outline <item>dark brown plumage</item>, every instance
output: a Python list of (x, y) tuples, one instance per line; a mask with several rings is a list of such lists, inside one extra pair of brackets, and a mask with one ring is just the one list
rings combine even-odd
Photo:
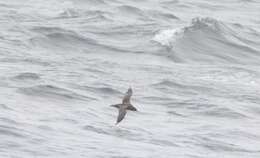
[(136, 111), (138, 110), (132, 105), (130, 101), (132, 94), (133, 93), (131, 88), (129, 88), (124, 97), (121, 104), (110, 105), (119, 109), (116, 125), (117, 124), (123, 120), (126, 114), (127, 110)]

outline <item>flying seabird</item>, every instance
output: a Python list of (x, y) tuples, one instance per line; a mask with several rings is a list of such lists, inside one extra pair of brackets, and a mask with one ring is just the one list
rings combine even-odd
[(132, 95), (133, 92), (132, 91), (131, 86), (126, 93), (123, 99), (121, 104), (110, 105), (119, 109), (119, 113), (117, 119), (117, 123), (115, 124), (117, 124), (121, 121), (122, 121), (125, 116), (126, 112), (126, 110), (137, 111), (137, 109), (131, 104), (130, 99)]

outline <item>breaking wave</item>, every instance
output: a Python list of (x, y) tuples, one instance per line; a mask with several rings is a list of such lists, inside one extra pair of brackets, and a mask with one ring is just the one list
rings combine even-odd
[[(171, 59), (177, 62), (208, 63), (222, 63), (245, 64), (257, 64), (260, 58), (259, 47), (255, 43), (255, 38), (260, 35), (256, 35), (250, 39), (246, 39), (240, 32), (241, 29), (246, 30), (248, 29), (244, 26), (240, 25), (238, 29), (238, 24), (231, 24), (227, 23), (211, 18), (194, 18), (190, 25), (182, 28), (172, 29), (163, 30), (154, 36), (153, 41), (155, 41), (169, 50), (170, 56)], [(249, 34), (253, 32), (251, 31)]]

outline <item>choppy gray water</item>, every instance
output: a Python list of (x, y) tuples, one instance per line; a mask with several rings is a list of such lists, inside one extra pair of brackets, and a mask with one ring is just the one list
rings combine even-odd
[[(12, 0), (0, 0), (0, 7), (0, 157), (6, 158), (53, 157), (51, 158), (121, 157), (128, 158), (132, 157), (143, 158), (151, 157), (206, 158), (260, 158), (260, 152), (260, 2), (256, 0), (221, 0), (217, 1), (197, 0), (91, 0), (26, 0), (22, 1)], [(139, 112), (128, 112), (125, 119), (115, 127), (117, 110), (108, 106), (120, 102), (123, 95), (130, 85), (134, 91), (132, 103), (138, 108)]]

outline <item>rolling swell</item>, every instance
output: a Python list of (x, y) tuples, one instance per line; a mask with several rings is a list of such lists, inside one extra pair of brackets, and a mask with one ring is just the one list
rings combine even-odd
[(160, 32), (154, 36), (153, 40), (168, 48), (170, 54), (169, 56), (173, 61), (189, 63), (221, 63), (244, 64), (255, 64), (259, 61), (260, 57), (259, 48), (254, 43), (255, 40), (253, 36), (252, 39), (245, 39), (239, 35), (235, 26), (212, 18), (194, 18), (189, 26), (178, 29), (169, 30), (165, 30)]
[(51, 85), (39, 85), (37, 86), (21, 88), (18, 89), (18, 92), (31, 96), (45, 97), (50, 98), (61, 100), (66, 99), (72, 100), (70, 99), (90, 100), (96, 100), (93, 98), (78, 94), (77, 93), (70, 90), (69, 90), (55, 86)]
[(24, 72), (25, 73), (21, 73), (13, 77), (15, 80), (36, 80), (40, 79), (40, 76), (37, 74), (36, 73)]
[(156, 10), (147, 9), (143, 9), (133, 6), (127, 5), (123, 5), (116, 8), (118, 10), (118, 14), (122, 14), (123, 15), (129, 20), (129, 17), (138, 21), (144, 21), (151, 22), (159, 20), (162, 21), (167, 21), (167, 22), (171, 21), (180, 20), (179, 17), (178, 17), (171, 13), (167, 12), (163, 12)]
[(70, 49), (83, 48), (84, 45), (92, 46), (92, 47), (97, 45), (97, 43), (95, 40), (88, 38), (83, 37), (72, 31), (54, 27), (37, 27), (32, 29), (32, 30), (40, 34), (30, 40), (33, 45), (47, 48), (58, 49), (63, 49), (65, 48)]
[(119, 52), (128, 51), (123, 49), (114, 47), (109, 45), (105, 43), (101, 43), (97, 40), (94, 39), (90, 36), (85, 36), (74, 31), (60, 28), (56, 27), (35, 27), (30, 30), (38, 34), (36, 36), (30, 39), (30, 43), (36, 47), (38, 47), (46, 49), (52, 49), (56, 51), (64, 51), (64, 49), (70, 50), (72, 51), (76, 50), (83, 51), (89, 53), (95, 53), (98, 51), (102, 52), (105, 50), (111, 52), (115, 52), (113, 51)]

